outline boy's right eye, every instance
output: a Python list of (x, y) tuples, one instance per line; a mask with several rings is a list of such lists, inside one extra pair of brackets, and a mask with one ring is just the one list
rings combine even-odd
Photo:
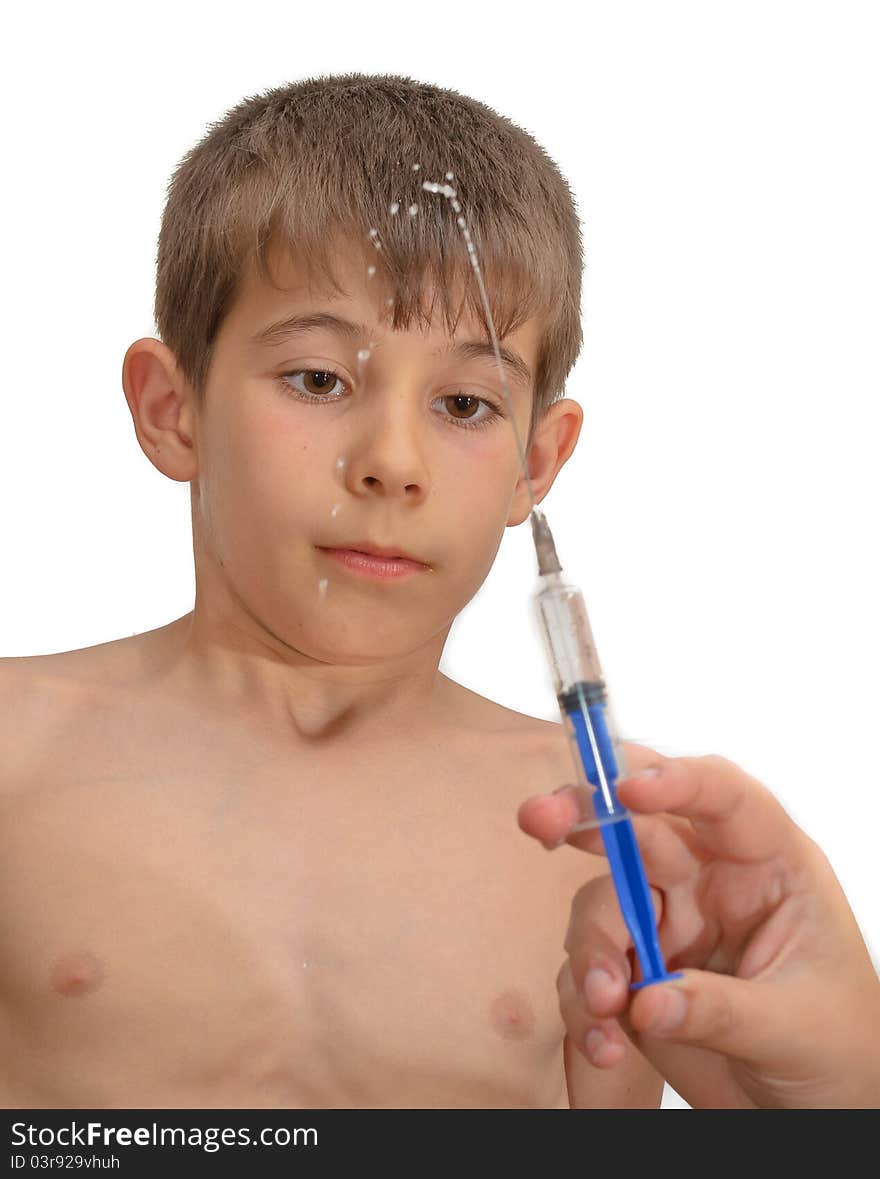
[[(336, 400), (335, 396), (331, 396), (334, 385), (339, 384), (345, 386), (343, 379), (333, 370), (295, 370), (280, 375), (278, 379), (282, 388), (288, 395), (293, 391), (307, 400), (318, 401)], [(288, 381), (287, 378), (296, 378), (303, 377), (303, 385)]]

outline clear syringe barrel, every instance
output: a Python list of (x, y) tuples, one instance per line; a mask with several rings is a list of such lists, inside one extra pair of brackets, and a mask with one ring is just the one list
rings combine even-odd
[(539, 625), (543, 634), (563, 723), (572, 746), (578, 781), (577, 785), (582, 818), (571, 829), (578, 830), (600, 827), (630, 817), (627, 811), (617, 799), (616, 784), (629, 773), (618, 737), (582, 593), (578, 588), (564, 583), (559, 572), (540, 576), (535, 601)]

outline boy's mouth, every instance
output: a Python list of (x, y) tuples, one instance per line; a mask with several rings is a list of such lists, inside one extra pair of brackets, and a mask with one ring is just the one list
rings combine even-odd
[[(429, 569), (428, 565), (416, 559), (387, 548), (373, 546), (356, 547), (353, 543), (350, 547), (326, 547), (318, 546), (320, 550), (340, 564), (355, 573), (370, 577), (384, 579), (403, 577)], [(356, 542), (361, 546), (362, 542)]]
[(420, 559), (400, 549), (376, 545), (366, 541), (362, 542), (357, 541), (342, 545), (331, 546), (333, 550), (354, 552), (377, 558), (407, 561), (421, 565), (425, 564)]

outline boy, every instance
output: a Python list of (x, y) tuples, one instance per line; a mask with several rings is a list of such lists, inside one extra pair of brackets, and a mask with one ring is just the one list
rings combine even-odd
[(6, 739), (0, 774), (0, 935), (2, 939), (0, 1091), (7, 1107), (579, 1107), (659, 1104), (663, 1081), (633, 1049), (613, 1075), (593, 1068), (565, 1038), (555, 985), (572, 892), (606, 867), (600, 858), (538, 856), (515, 823), (522, 798), (572, 779), (571, 754), (561, 726), (507, 710), (440, 675), (438, 665), (451, 622), (484, 581), (506, 528), (527, 520), (529, 505), (510, 418), (467, 253), (444, 196), (424, 193), (420, 182), (454, 180), (484, 275), (536, 498), (543, 499), (576, 443), (583, 415), (575, 401), (556, 398), (580, 348), (581, 237), (570, 192), (552, 162), (524, 132), (473, 100), (407, 79), (350, 76), (304, 81), (240, 103), (182, 160), (171, 185), (159, 240), (155, 314), (161, 338), (135, 341), (124, 358), (123, 385), (141, 449), (163, 474), (191, 486), (196, 592), (194, 611), (157, 630), (84, 650), (1, 662)]

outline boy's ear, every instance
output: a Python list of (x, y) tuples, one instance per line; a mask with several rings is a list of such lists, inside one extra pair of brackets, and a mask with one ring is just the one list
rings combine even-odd
[[(536, 502), (540, 503), (551, 488), (559, 471), (571, 455), (577, 443), (583, 420), (582, 407), (572, 399), (564, 398), (550, 405), (537, 422), (531, 445), (526, 455), (529, 477)], [(507, 527), (520, 524), (529, 516), (531, 505), (525, 479), (521, 474), (514, 491)]]
[(191, 392), (180, 371), (174, 355), (163, 342), (146, 336), (130, 345), (123, 360), (122, 383), (139, 444), (148, 458), (162, 473), (179, 482), (191, 481), (197, 475), (193, 445), (194, 425)]

